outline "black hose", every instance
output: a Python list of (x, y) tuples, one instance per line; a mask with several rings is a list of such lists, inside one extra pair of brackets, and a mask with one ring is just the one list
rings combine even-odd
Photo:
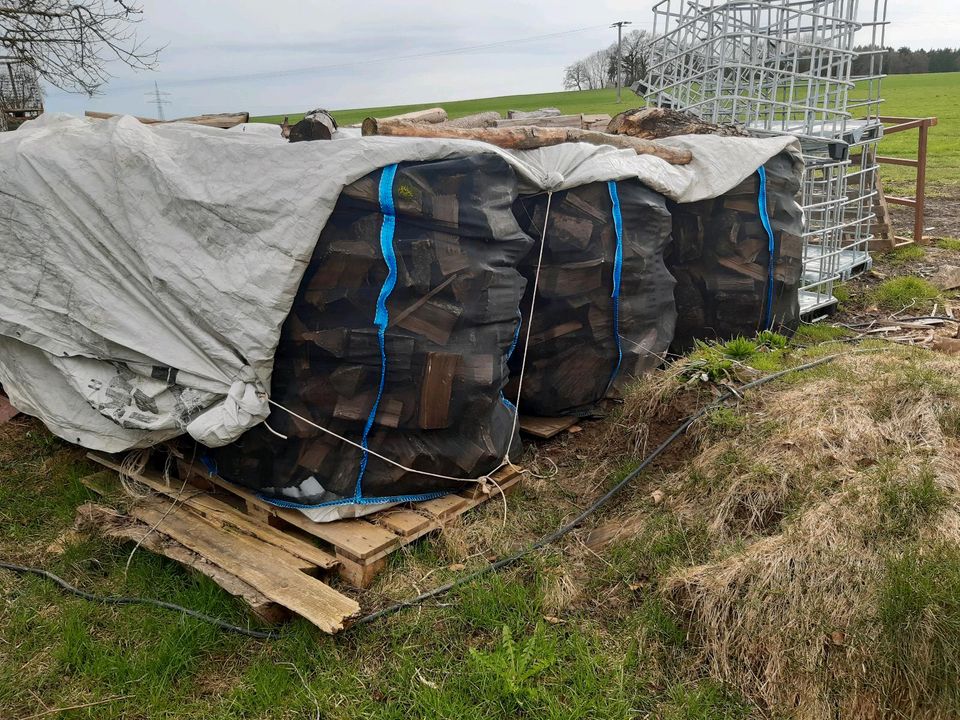
[(78, 588), (56, 575), (44, 569), (31, 567), (0, 561), (0, 567), (19, 574), (31, 574), (42, 577), (52, 581), (66, 591), (87, 600), (112, 605), (140, 605), (153, 606), (168, 610), (172, 610), (216, 626), (224, 630), (244, 635), (258, 639), (275, 639), (279, 637), (279, 633), (275, 631), (258, 631), (231, 624), (219, 619), (182, 606), (167, 602), (148, 598), (134, 597), (118, 597), (102, 596), (90, 593)]
[(365, 624), (402, 609), (416, 605), (470, 582), (489, 573), (510, 565), (541, 548), (552, 543), (566, 535), (578, 526), (588, 517), (616, 496), (676, 440), (697, 420), (705, 414), (741, 392), (770, 382), (790, 373), (806, 370), (831, 361), (839, 357), (864, 351), (855, 351), (824, 356), (814, 361), (768, 375), (740, 386), (736, 392), (728, 391), (684, 420), (674, 431), (633, 470), (605, 494), (577, 515), (574, 519), (548, 535), (541, 538), (513, 554), (495, 561), (478, 570), (407, 600), (401, 601), (360, 618), (354, 625)]
[[(588, 517), (617, 495), (674, 442), (699, 418), (741, 392), (767, 383), (791, 373), (813, 368), (843, 356), (873, 350), (856, 350), (822, 357), (808, 363), (777, 372), (747, 383), (732, 391), (728, 391), (687, 418), (653, 451), (632, 471), (606, 493), (563, 526), (514, 553), (491, 563), (478, 570), (412, 598), (391, 605), (362, 617), (354, 624), (362, 625), (407, 607), (415, 606), (490, 573), (512, 564), (543, 547), (553, 543), (575, 529)], [(80, 589), (47, 570), (0, 561), (0, 567), (19, 574), (32, 574), (49, 579), (68, 592), (90, 601), (114, 605), (145, 605), (175, 611), (216, 626), (224, 630), (259, 639), (277, 639), (280, 632), (253, 630), (236, 625), (175, 604), (153, 599), (137, 597), (113, 597), (96, 595)]]

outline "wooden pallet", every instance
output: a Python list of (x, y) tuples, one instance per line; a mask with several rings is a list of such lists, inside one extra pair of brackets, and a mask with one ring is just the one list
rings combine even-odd
[[(359, 604), (322, 581), (335, 573), (355, 587), (367, 588), (385, 567), (389, 554), (444, 526), (446, 522), (498, 495), (473, 484), (458, 493), (427, 501), (396, 506), (362, 518), (315, 523), (298, 511), (271, 506), (247, 490), (215, 476), (194, 474), (168, 484), (159, 472), (149, 470), (126, 474), (157, 493), (135, 501), (125, 517), (99, 506), (84, 506), (87, 525), (93, 524), (106, 535), (144, 541), (143, 546), (203, 572), (231, 593), (243, 597), (260, 616), (274, 620), (286, 609), (304, 617), (330, 634), (345, 628), (360, 612)], [(87, 456), (110, 470), (83, 479), (87, 486), (102, 494), (118, 486), (119, 464), (115, 458), (92, 452)], [(507, 468), (492, 476), (505, 493), (515, 487), (523, 474), (516, 468)]]
[(571, 428), (579, 422), (579, 418), (571, 417), (547, 417), (525, 416), (521, 415), (519, 419), (519, 426), (522, 432), (539, 439), (550, 439), (562, 432)]

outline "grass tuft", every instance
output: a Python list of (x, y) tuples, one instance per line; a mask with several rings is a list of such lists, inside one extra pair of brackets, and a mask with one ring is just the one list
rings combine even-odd
[(844, 328), (822, 323), (803, 323), (794, 334), (791, 340), (793, 345), (798, 346), (813, 345), (843, 339), (850, 336), (850, 332)]
[(888, 559), (880, 592), (878, 617), (883, 631), (884, 649), (892, 670), (891, 675), (918, 695), (925, 705), (934, 702), (955, 712), (960, 711), (960, 618), (960, 550), (954, 545), (940, 545), (932, 548), (913, 544), (901, 553)]
[(909, 307), (916, 307), (920, 309), (936, 300), (941, 296), (938, 288), (928, 281), (914, 276), (905, 276), (888, 280), (877, 286), (870, 294), (870, 298), (880, 308), (893, 311), (900, 311)]
[(946, 493), (937, 483), (933, 470), (928, 467), (921, 468), (915, 476), (902, 479), (897, 477), (895, 469), (886, 465), (880, 472), (881, 479), (880, 512), (884, 530), (896, 536), (904, 536), (914, 533), (926, 523), (931, 521), (938, 512), (947, 506), (948, 502)]
[(952, 238), (943, 238), (937, 243), (940, 248), (953, 251), (960, 251), (960, 239)]
[(911, 262), (922, 260), (926, 255), (924, 248), (916, 244), (910, 244), (898, 247), (882, 255), (880, 259), (885, 263), (895, 266), (902, 265)]

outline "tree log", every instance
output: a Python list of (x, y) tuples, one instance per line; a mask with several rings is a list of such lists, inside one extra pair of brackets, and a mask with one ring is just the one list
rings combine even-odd
[(500, 120), (497, 124), (497, 127), (524, 127), (528, 126), (545, 127), (566, 127), (581, 128), (582, 118), (581, 114), (570, 114), (566, 115), (560, 115)]
[(446, 122), (449, 118), (446, 112), (443, 108), (437, 107), (385, 117), (380, 119), (386, 121), (407, 121), (433, 124)]
[(557, 108), (547, 107), (532, 111), (508, 110), (507, 115), (508, 119), (529, 119), (559, 116), (563, 113)]
[(307, 113), (303, 119), (291, 127), (288, 134), (289, 142), (296, 142), (318, 140), (330, 140), (337, 129), (337, 123), (327, 110), (317, 109)]
[(747, 136), (746, 130), (734, 125), (720, 125), (704, 121), (690, 113), (656, 107), (654, 108), (637, 108), (625, 111), (614, 117), (607, 126), (606, 131), (609, 133), (653, 140), (685, 134), (711, 134), (725, 136)]
[[(249, 113), (230, 113), (212, 114), (179, 118), (167, 121), (163, 121), (156, 119), (133, 116), (143, 124), (165, 124), (177, 122), (184, 122), (212, 127), (229, 128), (249, 121)], [(108, 119), (124, 114), (92, 111), (86, 111), (84, 116), (95, 119)]]
[(544, 128), (536, 127), (496, 128), (454, 128), (443, 125), (428, 125), (406, 121), (389, 121), (367, 118), (362, 123), (363, 136), (379, 135), (399, 137), (416, 137), (476, 140), (489, 143), (505, 149), (526, 150), (555, 145), (567, 142), (582, 142), (598, 145), (608, 145), (622, 149), (629, 149), (639, 154), (650, 154), (676, 165), (688, 164), (692, 159), (692, 154), (686, 150), (664, 146), (651, 141), (625, 136), (572, 128)]
[(468, 128), (483, 128), (496, 126), (497, 122), (501, 120), (501, 115), (495, 111), (487, 111), (447, 121), (442, 125), (445, 127)]

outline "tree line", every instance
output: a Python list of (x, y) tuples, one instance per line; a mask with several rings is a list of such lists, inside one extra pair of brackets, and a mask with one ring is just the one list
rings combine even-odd
[[(887, 74), (939, 73), (960, 71), (960, 48), (920, 49), (914, 50), (905, 46), (898, 49), (888, 48), (883, 55), (883, 70)], [(869, 70), (869, 57), (861, 56), (854, 61), (854, 75), (868, 74)], [(865, 47), (856, 49), (863, 51), (870, 49)]]
[[(960, 72), (960, 48), (922, 49), (915, 50), (905, 46), (898, 49), (888, 48), (881, 53), (874, 52), (874, 46), (858, 46), (855, 50), (861, 54), (852, 62), (852, 76), (867, 76), (876, 72), (871, 66), (871, 58), (882, 57), (882, 69), (885, 74)], [(617, 42), (574, 62), (564, 69), (563, 87), (567, 90), (589, 90), (613, 87), (616, 81)], [(639, 80), (645, 79), (650, 61), (650, 46), (655, 37), (645, 30), (634, 30), (624, 35), (621, 52), (622, 85), (628, 87)], [(801, 61), (800, 72), (806, 70)]]
[[(564, 71), (563, 88), (569, 90), (591, 90), (615, 86), (617, 71), (617, 43), (615, 42), (608, 47), (597, 51), (567, 66)], [(653, 39), (652, 34), (644, 30), (634, 30), (623, 35), (621, 53), (621, 78), (623, 86), (629, 86), (646, 75), (650, 56), (650, 44)]]

